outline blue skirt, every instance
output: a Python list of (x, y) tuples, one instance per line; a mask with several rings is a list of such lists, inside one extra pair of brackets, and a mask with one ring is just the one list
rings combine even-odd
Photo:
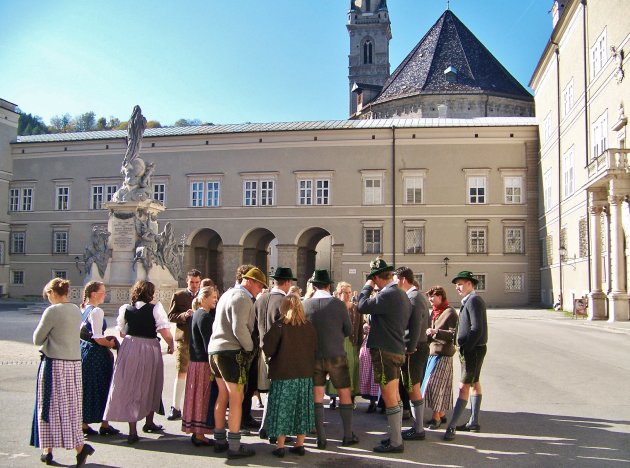
[(83, 385), (83, 422), (87, 424), (92, 423), (98, 423), (102, 421), (112, 379), (114, 363), (114, 359), (113, 354), (110, 349), (93, 342), (81, 340), (82, 383)]
[(268, 435), (273, 438), (282, 435), (294, 435), (307, 434), (315, 425), (315, 420), (312, 378), (298, 378), (300, 379), (272, 380), (269, 395), (267, 413)]

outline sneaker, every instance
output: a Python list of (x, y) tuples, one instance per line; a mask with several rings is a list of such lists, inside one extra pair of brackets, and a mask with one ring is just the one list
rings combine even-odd
[(181, 419), (182, 414), (181, 411), (172, 406), (171, 406), (169, 415), (167, 416), (167, 420), (174, 421), (172, 420), (177, 420)]
[(230, 450), (228, 447), (227, 454), (227, 459), (238, 459), (243, 458), (250, 457), (255, 455), (255, 450), (252, 449), (245, 445), (241, 444), (238, 450)]

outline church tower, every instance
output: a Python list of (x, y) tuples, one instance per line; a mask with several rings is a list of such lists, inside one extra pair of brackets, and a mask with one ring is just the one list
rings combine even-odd
[(357, 106), (361, 107), (377, 96), (390, 73), (389, 52), (389, 42), (392, 36), (386, 0), (350, 0), (347, 27), (350, 38), (349, 67), (349, 113), (352, 117), (357, 111)]

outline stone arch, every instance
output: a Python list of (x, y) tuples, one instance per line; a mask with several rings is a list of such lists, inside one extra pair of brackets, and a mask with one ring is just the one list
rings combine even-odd
[(209, 277), (217, 284), (223, 284), (223, 242), (221, 237), (215, 230), (208, 228), (203, 228), (190, 237), (188, 260), (186, 263), (186, 271), (194, 268), (200, 270), (203, 277)]
[(243, 249), (242, 258), (242, 263), (245, 264), (249, 263), (255, 265), (268, 275), (271, 266), (269, 257), (271, 256), (270, 246), (276, 237), (274, 233), (265, 228), (255, 228), (244, 234), (241, 240), (241, 244)]
[(300, 232), (297, 237), (295, 242), (297, 246), (297, 273), (298, 283), (301, 287), (305, 287), (310, 276), (318, 265), (318, 253), (324, 250), (320, 244), (324, 239), (329, 238), (329, 248), (326, 254), (330, 257), (327, 259), (321, 259), (319, 267), (329, 270), (333, 278), (337, 280), (334, 275), (340, 276), (341, 271), (335, 271), (337, 267), (334, 262), (336, 246), (332, 234), (326, 229), (319, 227), (310, 227)]

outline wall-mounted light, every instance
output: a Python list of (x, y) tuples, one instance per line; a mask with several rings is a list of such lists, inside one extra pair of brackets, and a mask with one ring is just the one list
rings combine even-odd
[(448, 266), (450, 259), (448, 257), (444, 257), (443, 262), (444, 267), (445, 271), (445, 277), (448, 276)]

